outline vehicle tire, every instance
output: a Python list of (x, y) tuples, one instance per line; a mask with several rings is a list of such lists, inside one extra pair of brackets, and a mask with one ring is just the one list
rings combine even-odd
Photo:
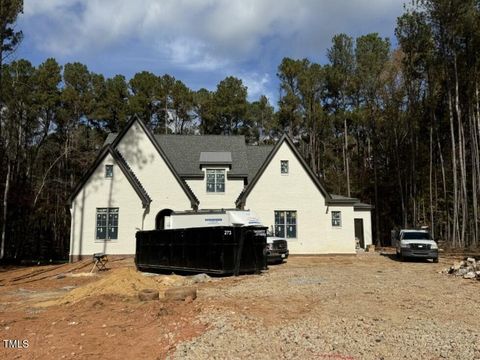
[(439, 260), (438, 257), (437, 258), (433, 258), (433, 262), (436, 263), (438, 263)]
[(399, 258), (401, 262), (405, 262), (405, 258), (400, 252), (399, 254)]

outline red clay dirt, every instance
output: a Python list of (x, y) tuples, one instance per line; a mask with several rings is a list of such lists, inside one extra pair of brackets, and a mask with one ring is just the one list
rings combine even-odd
[[(205, 330), (206, 326), (198, 322), (193, 321), (200, 309), (197, 303), (156, 301), (142, 302), (134, 296), (125, 296), (121, 294), (104, 294), (93, 286), (126, 270), (135, 272), (132, 260), (127, 259), (109, 263), (110, 270), (99, 273), (94, 276), (63, 277), (63, 274), (77, 274), (84, 275), (91, 270), (91, 261), (72, 264), (41, 266), (28, 268), (4, 269), (0, 273), (0, 341), (0, 359), (90, 359), (95, 357), (104, 359), (133, 358), (138, 357), (163, 359), (174, 349), (176, 344), (196, 336)], [(28, 348), (22, 349), (5, 348), (3, 343), (5, 339), (14, 340), (28, 340)], [(74, 302), (64, 303), (63, 298), (71, 299), (70, 293), (75, 292), (84, 295), (82, 290), (90, 287), (95, 292)]]

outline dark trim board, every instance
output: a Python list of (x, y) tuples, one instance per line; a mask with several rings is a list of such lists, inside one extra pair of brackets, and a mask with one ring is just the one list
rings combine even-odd
[(145, 208), (151, 203), (151, 199), (146, 192), (134, 175), (129, 169), (122, 159), (117, 153), (111, 145), (106, 145), (102, 150), (97, 157), (94, 162), (89, 168), (86, 174), (82, 178), (75, 188), (68, 200), (68, 204), (71, 206), (73, 200), (76, 196), (81, 190), (94, 172), (108, 154), (110, 154), (113, 158), (121, 170), (140, 198), (142, 202), (143, 207)]
[(374, 205), (367, 204), (365, 203), (361, 203), (359, 202), (354, 204), (354, 211), (370, 211), (374, 209), (375, 208)]

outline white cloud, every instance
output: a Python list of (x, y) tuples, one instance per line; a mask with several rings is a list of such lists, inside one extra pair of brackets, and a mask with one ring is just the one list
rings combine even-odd
[[(25, 12), (22, 26), (27, 36), (31, 36), (36, 47), (49, 56), (72, 56), (83, 53), (98, 54), (133, 40), (150, 49), (155, 49), (172, 64), (195, 70), (211, 70), (261, 58), (272, 53), (300, 57), (324, 53), (333, 34), (341, 32), (348, 33), (367, 28), (369, 24), (379, 22), (384, 18), (392, 18), (389, 31), (393, 32), (395, 16), (402, 12), (402, 2), (398, 0), (306, 0), (302, 1), (280, 0), (110, 0), (25, 0)], [(381, 32), (387, 29), (377, 29)]]
[(265, 95), (269, 99), (271, 104), (273, 104), (274, 99), (273, 95), (270, 91), (271, 87), (270, 77), (268, 73), (260, 74), (254, 72), (252, 73), (245, 73), (237, 75), (242, 80), (243, 84), (248, 87), (248, 96), (250, 101), (254, 101), (258, 100), (261, 95)]
[(174, 66), (184, 67), (190, 70), (212, 71), (223, 68), (227, 65), (226, 59), (217, 58), (213, 55), (213, 51), (205, 44), (199, 41), (180, 37), (168, 42), (160, 42), (158, 45), (159, 51), (166, 54)]

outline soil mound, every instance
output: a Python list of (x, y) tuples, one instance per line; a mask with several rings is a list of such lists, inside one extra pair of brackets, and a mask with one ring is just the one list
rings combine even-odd
[(162, 295), (165, 289), (170, 287), (183, 285), (183, 278), (179, 276), (146, 276), (132, 267), (124, 268), (112, 269), (98, 280), (74, 289), (60, 298), (55, 300), (44, 302), (37, 305), (42, 306), (48, 306), (75, 303), (87, 298), (103, 295), (114, 295), (120, 297), (137, 297), (139, 291), (145, 289), (157, 289)]

